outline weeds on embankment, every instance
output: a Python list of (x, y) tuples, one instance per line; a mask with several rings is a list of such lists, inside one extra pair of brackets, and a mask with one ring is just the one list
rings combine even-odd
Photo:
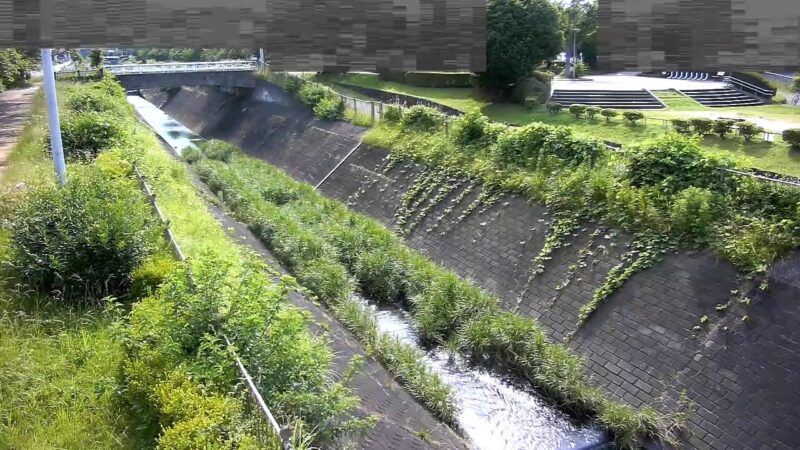
[[(676, 440), (670, 419), (649, 408), (639, 411), (610, 401), (588, 383), (580, 358), (561, 345), (548, 343), (536, 322), (502, 311), (495, 298), (410, 250), (393, 233), (374, 221), (349, 210), (341, 204), (323, 197), (310, 186), (293, 180), (281, 171), (261, 161), (238, 155), (226, 163), (206, 158), (195, 162), (197, 172), (210, 188), (296, 275), (298, 280), (332, 309), (362, 341), (377, 348), (376, 352), (390, 369), (415, 370), (411, 358), (381, 343), (373, 323), (357, 305), (348, 303), (353, 282), (379, 301), (409, 308), (424, 339), (434, 345), (456, 341), (461, 350), (479, 360), (490, 361), (524, 377), (563, 408), (578, 416), (594, 418), (608, 427), (621, 447), (635, 448), (641, 439), (652, 438), (671, 443)], [(448, 414), (441, 409), (443, 393), (418, 390), (414, 381), (399, 373), (409, 389), (442, 418)], [(275, 203), (276, 192), (289, 201)], [(383, 356), (386, 347), (397, 357)], [(407, 358), (408, 364), (397, 364)]]
[[(294, 425), (296, 449), (330, 442), (371, 425), (373, 418), (359, 419), (353, 415), (358, 402), (345, 379), (334, 381), (330, 373), (331, 353), (326, 342), (309, 334), (307, 317), (286, 301), (286, 287), (269, 281), (267, 268), (229, 239), (207, 210), (182, 163), (169, 158), (151, 132), (137, 122), (120, 86), (111, 78), (90, 84), (59, 84), (62, 115), (97, 124), (114, 121), (108, 139), (92, 140), (94, 126), (79, 128), (75, 147), (65, 147), (69, 163), (67, 188), (54, 188), (41, 117), (41, 102), (13, 157), (8, 179), (15, 184), (3, 194), (3, 236), (36, 238), (17, 239), (13, 246), (3, 246), (3, 275), (0, 350), (8, 356), (0, 366), (1, 388), (20, 388), (15, 394), (1, 397), (0, 408), (11, 411), (0, 435), (13, 445), (121, 448), (280, 448), (278, 441), (257, 439), (243, 404), (247, 400), (223, 333), (249, 369), (281, 423)], [(131, 168), (135, 162), (157, 193), (160, 206), (190, 263), (170, 262), (164, 241), (138, 226), (135, 211), (150, 213)], [(34, 267), (26, 257), (61, 242), (52, 238), (63, 229), (93, 245), (71, 247), (72, 257), (38, 261), (37, 272), (55, 276), (22, 276)], [(62, 208), (32, 208), (48, 198), (55, 205), (80, 207), (90, 201), (105, 204), (85, 211), (84, 217), (58, 215)], [(66, 272), (82, 274), (68, 296), (60, 295), (61, 286), (48, 282)], [(105, 276), (100, 268), (115, 270), (113, 290), (95, 289), (94, 276)], [(142, 251), (124, 251), (128, 230), (136, 228), (146, 245), (133, 244)], [(34, 393), (48, 403), (14, 412), (21, 401)], [(37, 297), (46, 308), (26, 308), (33, 290), (47, 295)], [(105, 187), (89, 182), (94, 174), (110, 181)], [(138, 205), (132, 210), (112, 206), (119, 201)], [(99, 299), (109, 293), (128, 303), (121, 308), (114, 298)], [(60, 370), (75, 370), (75, 376), (64, 377)], [(53, 377), (44, 382), (30, 382), (43, 376)], [(18, 364), (23, 356), (31, 359), (30, 364)]]

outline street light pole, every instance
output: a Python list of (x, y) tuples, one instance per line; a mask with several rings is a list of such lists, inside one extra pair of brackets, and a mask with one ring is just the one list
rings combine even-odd
[(47, 48), (42, 48), (41, 54), (46, 104), (48, 112), (50, 137), (52, 153), (56, 174), (59, 184), (63, 186), (66, 182), (66, 167), (64, 158), (56, 93), (54, 72), (52, 62), (51, 49)]

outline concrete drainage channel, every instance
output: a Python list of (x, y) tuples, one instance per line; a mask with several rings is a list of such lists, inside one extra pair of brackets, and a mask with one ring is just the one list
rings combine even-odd
[[(524, 448), (548, 450), (596, 450), (612, 448), (609, 435), (595, 424), (576, 424), (565, 414), (547, 402), (529, 386), (480, 367), (472, 366), (459, 355), (454, 355), (441, 348), (426, 350), (419, 346), (419, 339), (410, 316), (404, 311), (392, 308), (380, 308), (361, 297), (356, 297), (360, 304), (374, 315), (380, 332), (397, 338), (406, 343), (418, 346), (425, 355), (424, 360), (452, 389), (455, 402), (459, 410), (457, 418), (459, 427), (474, 449), (481, 450), (515, 450)], [(182, 149), (193, 145), (202, 138), (141, 97), (129, 96), (129, 101), (148, 125), (180, 155)]]

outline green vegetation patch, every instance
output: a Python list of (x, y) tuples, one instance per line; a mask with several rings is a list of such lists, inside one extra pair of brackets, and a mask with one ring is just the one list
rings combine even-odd
[[(452, 415), (445, 389), (431, 389), (430, 376), (417, 374), (421, 369), (407, 350), (393, 348), (399, 344), (383, 342), (376, 333), (373, 322), (357, 304), (347, 301), (352, 284), (349, 278), (377, 300), (396, 304), (410, 311), (424, 338), (434, 346), (453, 341), (459, 349), (480, 359), (492, 359), (528, 380), (575, 415), (599, 418), (614, 433), (619, 444), (634, 449), (638, 440), (648, 436), (669, 441), (674, 439), (664, 417), (654, 415), (650, 409), (640, 412), (610, 402), (588, 383), (580, 358), (562, 346), (547, 343), (536, 322), (501, 311), (497, 299), (410, 250), (391, 232), (372, 220), (350, 211), (340, 203), (324, 198), (309, 186), (295, 181), (279, 170), (263, 162), (237, 155), (228, 163), (205, 159), (195, 165), (200, 176), (243, 222), (296, 273), (299, 282), (309, 288), (345, 322), (406, 385), (408, 389), (445, 420)], [(279, 205), (264, 198), (260, 192), (277, 190), (299, 193), (294, 199)], [(446, 158), (455, 156), (438, 153), (448, 145), (441, 136), (428, 149)], [(558, 156), (554, 155), (552, 164), (557, 164)], [(640, 423), (636, 428), (628, 427), (632, 423)]]
[[(126, 131), (112, 147), (100, 151), (91, 162), (68, 164), (68, 182), (65, 188), (55, 188), (42, 129), (41, 103), (12, 160), (20, 165), (8, 170), (13, 183), (26, 182), (22, 188), (5, 180), (3, 226), (30, 223), (27, 227), (11, 226), (11, 233), (38, 231), (35, 236), (71, 230), (69, 236), (86, 243), (88, 251), (73, 247), (73, 260), (89, 251), (125, 262), (91, 269), (80, 277), (82, 283), (103, 275), (101, 269), (121, 272), (125, 281), (99, 291), (72, 289), (70, 297), (85, 305), (87, 299), (109, 294), (138, 300), (127, 318), (111, 297), (107, 301), (108, 319), (97, 305), (88, 309), (88, 320), (49, 298), (35, 297), (48, 307), (36, 309), (35, 320), (9, 320), (24, 311), (32, 290), (40, 290), (35, 278), (18, 276), (43, 262), (18, 258), (26, 243), (3, 253), (4, 261), (16, 261), (2, 292), (4, 311), (0, 317), (9, 327), (0, 334), (0, 348), (12, 362), (22, 358), (16, 336), (34, 335), (22, 326), (40, 320), (44, 325), (64, 314), (75, 314), (79, 322), (64, 340), (82, 338), (84, 346), (63, 346), (57, 337), (32, 338), (26, 349), (38, 356), (30, 367), (0, 364), (1, 388), (26, 385), (21, 391), (3, 398), (0, 408), (11, 408), (36, 389), (54, 389), (48, 398), (53, 408), (31, 407), (26, 415), (14, 412), (15, 422), (2, 422), (9, 432), (0, 434), (13, 444), (42, 443), (46, 447), (118, 448), (156, 446), (163, 449), (214, 448), (281, 448), (277, 440), (260, 438), (253, 430), (264, 420), (247, 413), (243, 402), (251, 402), (241, 384), (231, 351), (241, 356), (281, 423), (293, 425), (295, 449), (326, 444), (371, 425), (375, 419), (354, 417), (358, 401), (350, 389), (348, 375), (335, 381), (329, 370), (332, 356), (326, 340), (310, 335), (308, 316), (287, 303), (288, 285), (271, 282), (269, 269), (230, 240), (209, 212), (181, 162), (171, 159), (151, 132), (136, 121), (123, 96), (109, 94), (118, 104), (105, 111), (84, 107), (95, 91), (114, 87), (109, 79), (85, 85), (60, 85), (63, 114), (85, 115), (98, 114), (118, 121)], [(146, 236), (150, 228), (136, 220), (155, 220), (131, 170), (134, 162), (147, 178), (190, 264), (170, 261), (157, 227), (153, 229), (159, 244), (130, 258), (125, 231), (131, 225)], [(48, 383), (31, 384), (25, 377), (39, 376), (47, 364), (67, 368), (56, 356), (58, 351), (78, 366), (89, 360), (86, 373), (104, 372), (91, 385), (73, 377), (63, 383), (70, 391), (59, 391)], [(230, 148), (221, 145), (205, 148), (202, 158), (230, 159)], [(39, 219), (70, 211), (52, 227)], [(44, 263), (61, 268), (66, 257), (58, 256)], [(28, 240), (56, 246), (57, 239), (43, 238)], [(53, 251), (70, 251), (69, 240)], [(119, 209), (115, 202), (137, 196), (136, 202), (123, 201)], [(64, 431), (56, 437), (51, 430)]]

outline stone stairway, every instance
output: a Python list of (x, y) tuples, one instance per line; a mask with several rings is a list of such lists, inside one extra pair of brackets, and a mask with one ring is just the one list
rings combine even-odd
[(605, 108), (622, 109), (661, 109), (665, 106), (660, 102), (651, 94), (647, 91), (643, 90), (564, 90), (556, 89), (553, 93), (549, 101), (559, 103), (566, 106), (574, 104), (580, 104)]
[(712, 107), (754, 106), (763, 104), (763, 102), (747, 94), (732, 88), (724, 88), (721, 89), (685, 90), (680, 90), (680, 92), (705, 106)]

